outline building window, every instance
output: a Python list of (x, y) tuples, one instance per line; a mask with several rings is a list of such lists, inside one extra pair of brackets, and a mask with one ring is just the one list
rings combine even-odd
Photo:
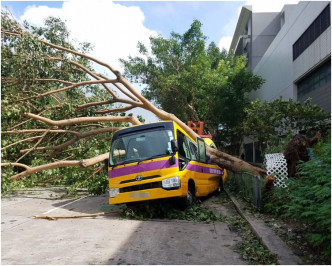
[(319, 37), (330, 25), (330, 5), (329, 3), (326, 7), (314, 21), (308, 28), (299, 38), (293, 45), (293, 61), (300, 55)]
[(331, 62), (329, 59), (328, 61), (308, 75), (297, 84), (298, 89), (297, 93), (298, 99), (302, 99), (305, 95), (321, 87), (330, 82), (331, 82)]

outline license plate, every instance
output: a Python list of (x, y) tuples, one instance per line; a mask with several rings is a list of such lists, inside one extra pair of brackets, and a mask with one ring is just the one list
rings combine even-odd
[(149, 196), (149, 192), (132, 192), (134, 193), (130, 193), (130, 197), (131, 199), (144, 198), (148, 198)]

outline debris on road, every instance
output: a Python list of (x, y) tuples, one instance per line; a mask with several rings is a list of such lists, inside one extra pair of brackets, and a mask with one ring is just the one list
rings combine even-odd
[(91, 214), (74, 215), (70, 216), (49, 216), (37, 215), (33, 216), (36, 218), (43, 219), (53, 220), (64, 219), (81, 218), (94, 217), (105, 215), (112, 213), (120, 213), (123, 211), (121, 210), (109, 210), (111, 211), (102, 212)]

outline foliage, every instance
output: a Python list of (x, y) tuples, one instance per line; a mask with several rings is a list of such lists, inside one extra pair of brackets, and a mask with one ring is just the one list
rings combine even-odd
[[(271, 145), (278, 141), (281, 136), (292, 134), (300, 131), (307, 130), (311, 128), (315, 130), (325, 123), (324, 120), (327, 116), (327, 114), (323, 109), (316, 105), (311, 105), (311, 99), (308, 99), (304, 104), (290, 99), (286, 101), (280, 98), (270, 102), (265, 101), (263, 102), (258, 99), (252, 102), (250, 107), (245, 108), (246, 117), (244, 121), (244, 126), (245, 134), (254, 136), (261, 142), (267, 143)], [(310, 136), (310, 131), (306, 133)]]
[(240, 216), (236, 215), (236, 216), (228, 216), (225, 222), (232, 226), (234, 231), (236, 229), (241, 237), (244, 240), (237, 244), (236, 249), (242, 256), (244, 260), (248, 261), (252, 264), (273, 264), (277, 264), (277, 260), (276, 255), (274, 255), (262, 245), (261, 240), (257, 239), (257, 238), (253, 233), (249, 227), (246, 221)]
[(319, 142), (313, 153), (313, 159), (307, 162), (301, 162), (298, 167), (300, 179), (289, 179), (287, 182), (288, 190), (274, 188), (276, 189), (265, 196), (268, 202), (265, 206), (265, 211), (272, 213), (277, 216), (294, 219), (308, 226), (307, 236), (310, 243), (321, 252), (323, 258), (330, 258), (331, 244), (331, 142)]
[[(92, 79), (87, 72), (82, 71), (82, 67), (92, 71), (92, 64), (85, 58), (68, 53), (45, 45), (40, 39), (68, 48), (81, 53), (89, 53), (93, 47), (88, 43), (79, 43), (70, 39), (65, 23), (58, 18), (50, 17), (45, 20), (45, 26), (37, 27), (24, 22), (24, 30), (9, 14), (4, 9), (1, 14), (2, 31), (10, 31), (15, 34), (2, 34), (1, 51), (1, 131), (40, 129), (44, 132), (34, 132), (10, 134), (2, 133), (1, 142), (2, 149), (1, 156), (2, 163), (11, 162), (18, 162), (32, 167), (62, 160), (88, 158), (107, 152), (109, 148), (110, 133), (99, 134), (86, 139), (81, 139), (63, 149), (51, 149), (76, 138), (70, 133), (58, 134), (60, 133), (45, 134), (46, 130), (53, 129), (38, 120), (25, 118), (25, 112), (43, 116), (53, 120), (61, 120), (67, 118), (90, 116), (97, 116), (95, 106), (83, 109), (77, 109), (79, 105), (94, 102), (104, 101), (110, 97), (103, 87), (95, 85), (84, 85), (60, 92), (39, 97), (48, 92), (63, 88), (67, 85)], [(21, 186), (30, 186), (45, 181), (55, 179), (49, 183), (55, 185), (62, 184), (71, 185), (75, 187), (86, 186), (91, 193), (103, 193), (107, 186), (107, 176), (100, 166), (91, 167), (84, 171), (78, 168), (63, 168), (44, 171), (40, 174), (33, 174), (28, 180), (9, 184), (10, 175), (19, 173), (22, 169), (18, 166), (2, 168), (2, 192), (12, 189), (15, 184)], [(62, 130), (70, 130), (82, 133), (102, 127), (112, 127), (121, 126), (121, 123), (106, 123), (102, 125), (97, 123), (93, 125), (79, 125), (63, 127)], [(34, 99), (30, 96), (39, 96)], [(107, 107), (112, 107), (110, 103)]]
[(127, 60), (120, 60), (125, 68), (125, 75), (135, 82), (146, 84), (146, 88), (143, 93), (145, 97), (160, 105), (163, 110), (174, 114), (183, 121), (198, 120), (204, 121), (212, 133), (217, 128), (218, 124), (222, 124), (225, 132), (228, 136), (234, 134), (233, 128), (240, 125), (244, 117), (243, 110), (249, 103), (247, 93), (260, 87), (264, 81), (247, 70), (245, 57), (237, 57), (233, 54), (222, 51), (213, 43), (206, 46), (206, 39), (201, 30), (202, 24), (196, 19), (183, 35), (172, 32), (170, 38), (159, 37), (150, 37), (151, 51), (149, 52), (147, 47), (140, 43), (138, 47), (142, 57), (131, 57)]
[(292, 133), (291, 133), (287, 135), (279, 138), (278, 142), (277, 140), (273, 145), (271, 145), (264, 150), (264, 154), (277, 153), (283, 153), (285, 150), (288, 144), (291, 140), (294, 137)]
[(301, 178), (297, 180), (290, 179), (288, 183), (290, 192), (290, 201), (285, 203), (286, 211), (286, 217), (295, 218), (304, 223), (310, 225), (310, 232), (308, 232), (308, 238), (314, 247), (321, 248), (323, 257), (330, 257), (331, 247), (331, 142), (328, 143), (320, 143), (313, 154), (314, 158), (307, 162), (301, 163), (298, 167)]
[(209, 223), (220, 220), (221, 222), (222, 218), (217, 216), (209, 209), (203, 206), (199, 203), (195, 204), (183, 211), (180, 210), (174, 207), (174, 203), (166, 200), (162, 201), (150, 201), (135, 205), (130, 205), (126, 207), (123, 211), (123, 216), (128, 218), (132, 218), (141, 220), (152, 219), (175, 219)]

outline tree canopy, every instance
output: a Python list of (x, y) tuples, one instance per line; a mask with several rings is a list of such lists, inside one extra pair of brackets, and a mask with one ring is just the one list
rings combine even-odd
[[(1, 126), (2, 158), (2, 189), (6, 190), (15, 181), (30, 176), (29, 183), (64, 182), (74, 187), (86, 187), (93, 193), (101, 193), (106, 189), (108, 181), (104, 168), (103, 162), (109, 155), (109, 143), (112, 136), (112, 132), (122, 127), (142, 123), (132, 115), (126, 116), (124, 112), (136, 108), (143, 108), (151, 112), (163, 120), (172, 120), (179, 124), (192, 139), (198, 136), (180, 119), (174, 115), (156, 107), (136, 90), (118, 71), (108, 64), (86, 54), (91, 48), (90, 44), (70, 40), (65, 24), (59, 18), (48, 18), (43, 27), (36, 27), (25, 23), (23, 27), (5, 10), (1, 12), (2, 28), (1, 56), (2, 70), (1, 76), (2, 96), (2, 122)], [(232, 171), (251, 171), (256, 174), (264, 176), (266, 170), (255, 167), (232, 156), (206, 146), (212, 161)], [(104, 69), (104, 74), (94, 71), (93, 64)], [(194, 50), (199, 52), (201, 43)], [(170, 76), (170, 83), (174, 81)]]
[(248, 92), (258, 89), (264, 81), (247, 70), (245, 57), (237, 57), (232, 54), (218, 48), (215, 43), (206, 44), (206, 39), (201, 30), (202, 24), (196, 19), (183, 35), (172, 32), (170, 38), (159, 37), (150, 37), (151, 50), (140, 42), (138, 46), (141, 56), (121, 60), (125, 68), (124, 75), (133, 81), (142, 83), (146, 85), (143, 95), (148, 99), (159, 105), (164, 110), (174, 114), (183, 121), (200, 120), (208, 124), (215, 130), (218, 124), (222, 124), (224, 128), (234, 128), (242, 123), (244, 116), (243, 109), (249, 105)]
[[(1, 18), (2, 29), (1, 60), (2, 69), (1, 74), (1, 129), (2, 133), (1, 142), (1, 153), (3, 165), (9, 165), (2, 169), (2, 189), (6, 190), (10, 186), (7, 179), (20, 173), (22, 169), (29, 170), (29, 168), (52, 163), (56, 166), (58, 162), (93, 157), (108, 152), (110, 137), (108, 133), (129, 125), (125, 120), (118, 122), (124, 115), (121, 109), (117, 109), (119, 118), (107, 121), (100, 121), (100, 114), (106, 113), (112, 113), (113, 103), (110, 99), (109, 92), (104, 86), (92, 81), (94, 77), (100, 79), (93, 72), (91, 60), (78, 55), (89, 53), (92, 46), (88, 43), (76, 43), (69, 38), (69, 32), (64, 22), (57, 18), (50, 17), (45, 20), (45, 26), (37, 27), (24, 23), (23, 27), (16, 22), (7, 11), (2, 11)], [(56, 184), (63, 182), (74, 186), (87, 187), (94, 193), (99, 193), (107, 187), (107, 178), (103, 171), (103, 165), (97, 165), (82, 171), (77, 168), (67, 167), (45, 170), (42, 176), (32, 175), (31, 182), (52, 182)], [(60, 124), (49, 124), (54, 121), (71, 121), (74, 123)], [(76, 122), (70, 119), (81, 119)], [(85, 122), (87, 116), (91, 120)]]
[(299, 102), (291, 100), (283, 100), (282, 97), (271, 102), (256, 100), (251, 103), (249, 107), (245, 108), (246, 117), (244, 121), (244, 133), (255, 137), (258, 141), (272, 145), (281, 137), (287, 135), (292, 135), (299, 132), (307, 131), (306, 134), (313, 136), (320, 128), (322, 126), (326, 125), (325, 119), (328, 115), (322, 108), (317, 105), (312, 105), (310, 97), (303, 105)]

